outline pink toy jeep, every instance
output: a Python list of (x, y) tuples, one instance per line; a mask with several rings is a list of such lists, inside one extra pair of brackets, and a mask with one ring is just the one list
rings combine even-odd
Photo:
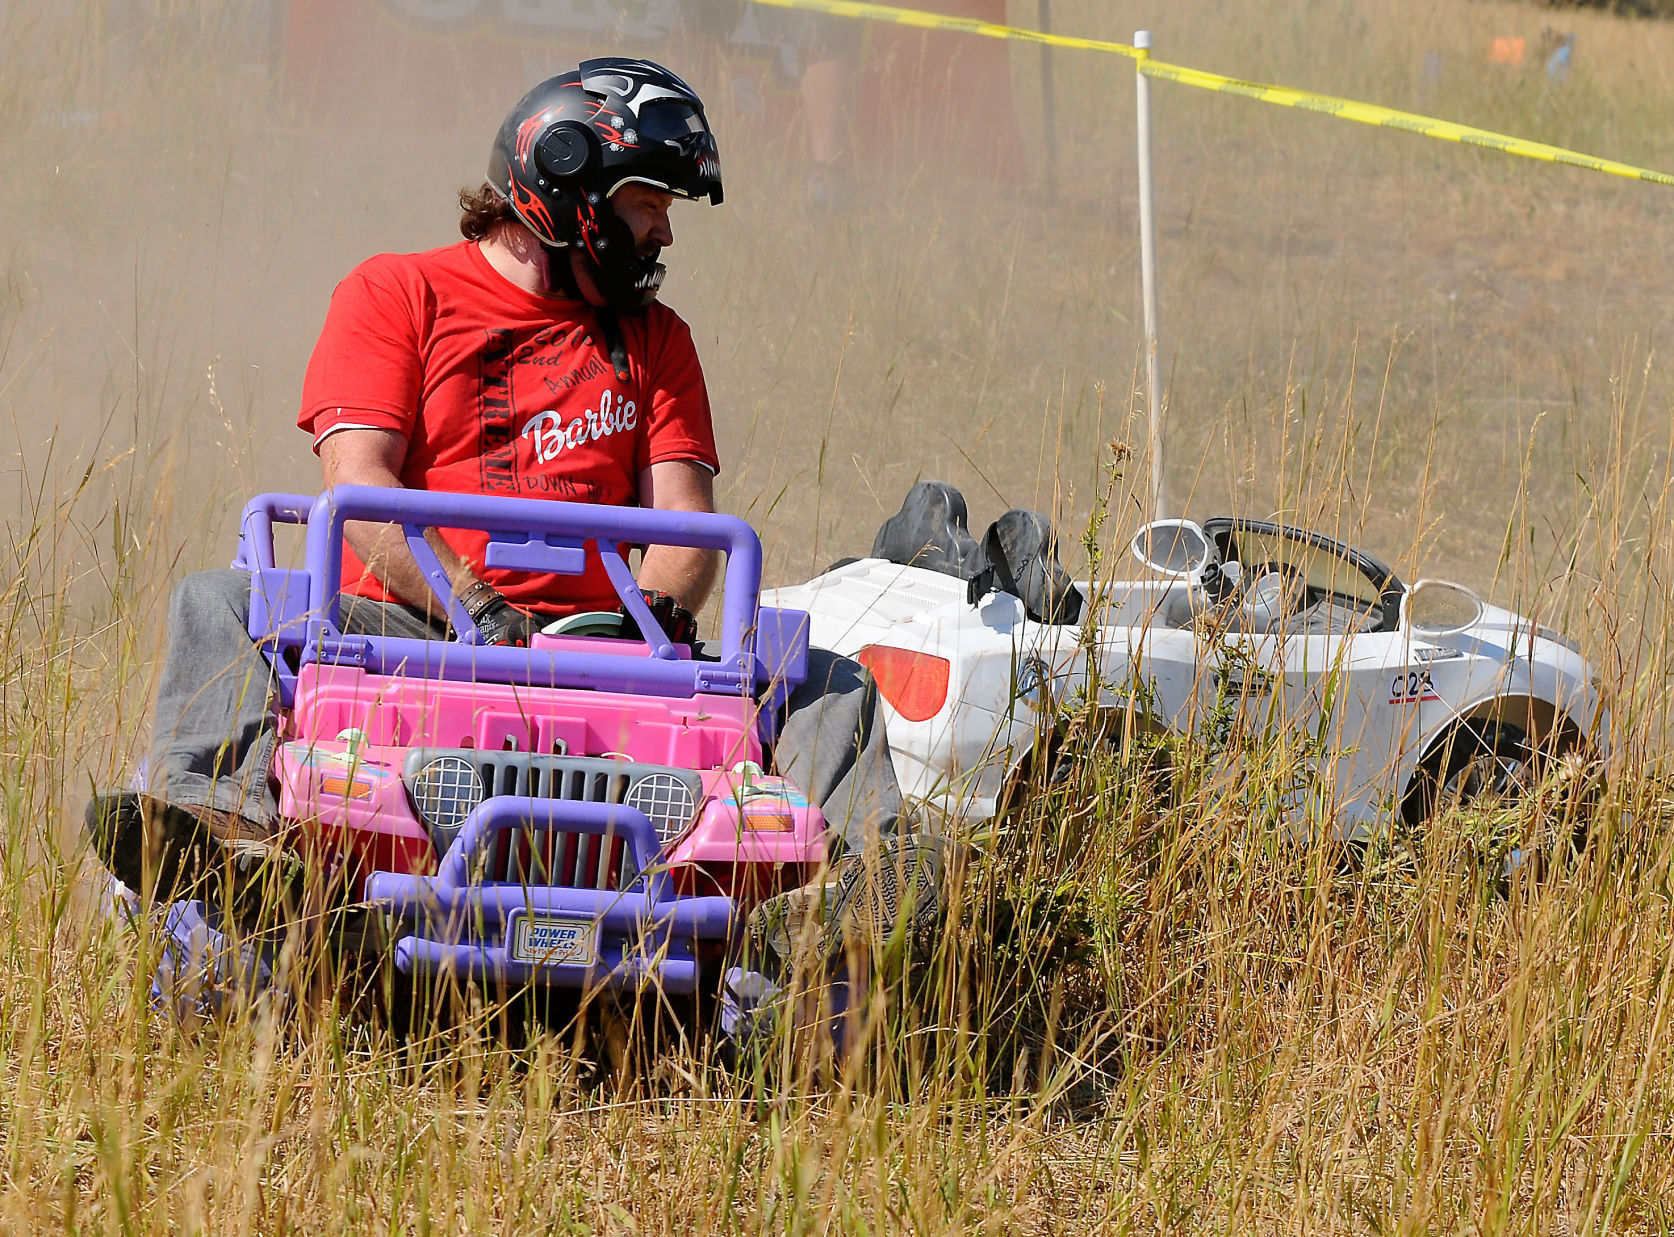
[[(401, 971), (592, 989), (654, 986), (676, 994), (715, 984), (752, 906), (811, 877), (826, 855), (824, 819), (795, 786), (760, 772), (784, 699), (807, 674), (807, 615), (759, 607), (761, 551), (755, 532), (735, 517), (347, 486), (318, 496), (262, 495), (245, 507), (237, 566), (254, 572), (250, 626), (278, 675), (282, 716), (276, 771), (292, 844), (321, 855), (364, 902), (394, 919), (394, 962)], [(640, 638), (539, 635), (530, 649), (484, 646), (423, 535), (427, 526), (488, 531), (487, 566), (575, 575), (601, 562)], [(458, 636), (452, 641), (349, 635), (339, 627), (343, 525), (350, 519), (399, 524)], [(645, 543), (710, 548), (727, 553), (718, 659), (668, 642), (643, 602), (622, 551)], [(273, 523), (307, 524), (305, 567), (285, 570), (274, 565)]]

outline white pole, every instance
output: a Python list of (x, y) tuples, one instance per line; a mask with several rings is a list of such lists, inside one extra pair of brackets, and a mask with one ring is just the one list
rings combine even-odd
[(1151, 33), (1143, 30), (1135, 32), (1134, 43), (1136, 48), (1138, 185), (1141, 241), (1142, 292), (1146, 343), (1146, 359), (1151, 475), (1151, 519), (1165, 518), (1163, 408), (1159, 374), (1159, 344), (1153, 180), (1151, 106), (1149, 77), (1143, 72), (1144, 62), (1150, 58)]
[[(1042, 93), (1041, 116), (1046, 139), (1046, 171), (1045, 180), (1048, 201), (1058, 202), (1058, 173), (1059, 151), (1056, 126), (1055, 81), (1053, 74), (1051, 47), (1043, 42), (1040, 46), (1040, 62)], [(1051, 15), (1050, 0), (1038, 0), (1038, 28), (1045, 33), (1051, 32)]]

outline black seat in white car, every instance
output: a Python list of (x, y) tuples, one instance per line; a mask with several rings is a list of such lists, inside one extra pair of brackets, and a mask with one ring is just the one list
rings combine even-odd
[(1006, 592), (1020, 599), (1029, 618), (1042, 623), (1073, 624), (1080, 620), (1085, 599), (1058, 562), (1056, 538), (1050, 521), (1040, 513), (1014, 507), (989, 526), (980, 544), (969, 534), (966, 501), (957, 487), (938, 481), (920, 481), (909, 492), (900, 511), (885, 522), (874, 541), (872, 557), (940, 572), (969, 582), (968, 597), (972, 604), (991, 591)]

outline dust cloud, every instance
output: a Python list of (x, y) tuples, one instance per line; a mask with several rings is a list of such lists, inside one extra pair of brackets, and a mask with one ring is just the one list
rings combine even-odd
[[(316, 464), (294, 422), (302, 371), (336, 280), (371, 253), (429, 248), (456, 240), (454, 192), (480, 180), (495, 125), (526, 86), (593, 53), (648, 54), (688, 77), (710, 103), (728, 184), (724, 207), (679, 206), (665, 298), (692, 323), (710, 380), (724, 465), (721, 500), (762, 529), (774, 579), (797, 577), (867, 546), (914, 479), (936, 476), (963, 486), (979, 523), (1013, 503), (1053, 509), (1074, 541), (1099, 492), (1113, 484), (1109, 546), (1143, 519), (1145, 459), (1112, 460), (1112, 441), (1142, 452), (1132, 67), (1124, 60), (878, 27), (847, 29), (721, 0), (249, 2), (0, 4), (0, 389), (15, 432), (0, 492), (10, 522), (84, 486), (109, 501), (141, 494), (156, 508), (144, 548), (155, 580), (228, 558), (238, 506), (258, 489), (317, 487)], [(1669, 392), (1657, 355), (1670, 309), (1669, 192), (1158, 85), (1157, 102), (1164, 356), (1170, 383), (1169, 490), (1188, 514), (1280, 514), (1362, 540), (1411, 572), (1441, 566), (1483, 590), (1506, 592), (1501, 555), (1513, 528), (1534, 547), (1529, 587), (1548, 589), (1583, 496), (1574, 479), (1627, 453), (1647, 476), (1666, 465)], [(1149, 24), (1164, 57), (1425, 110), (1658, 166), (1674, 167), (1674, 142), (1655, 118), (1668, 99), (1665, 29), (1580, 16), (1573, 73), (1563, 82), (1486, 67), (1480, 49), (1509, 27), (1537, 32), (1549, 12), (1511, 5), (1061, 1), (1051, 9), (1057, 29), (1122, 40)], [(838, 63), (838, 127), (821, 137), (808, 117), (810, 52)], [(121, 532), (92, 521), (83, 551), (94, 576)], [(1009, 19), (1032, 26), (1037, 4), (1011, 0)]]

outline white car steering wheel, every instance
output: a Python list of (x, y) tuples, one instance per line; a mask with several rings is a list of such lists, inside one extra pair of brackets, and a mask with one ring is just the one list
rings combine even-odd
[(1235, 620), (1244, 631), (1256, 634), (1268, 634), (1282, 629), (1288, 621), (1295, 619), (1307, 606), (1307, 588), (1302, 576), (1293, 568), (1280, 563), (1268, 562), (1248, 568), (1243, 572), (1235, 599), (1236, 611)]

